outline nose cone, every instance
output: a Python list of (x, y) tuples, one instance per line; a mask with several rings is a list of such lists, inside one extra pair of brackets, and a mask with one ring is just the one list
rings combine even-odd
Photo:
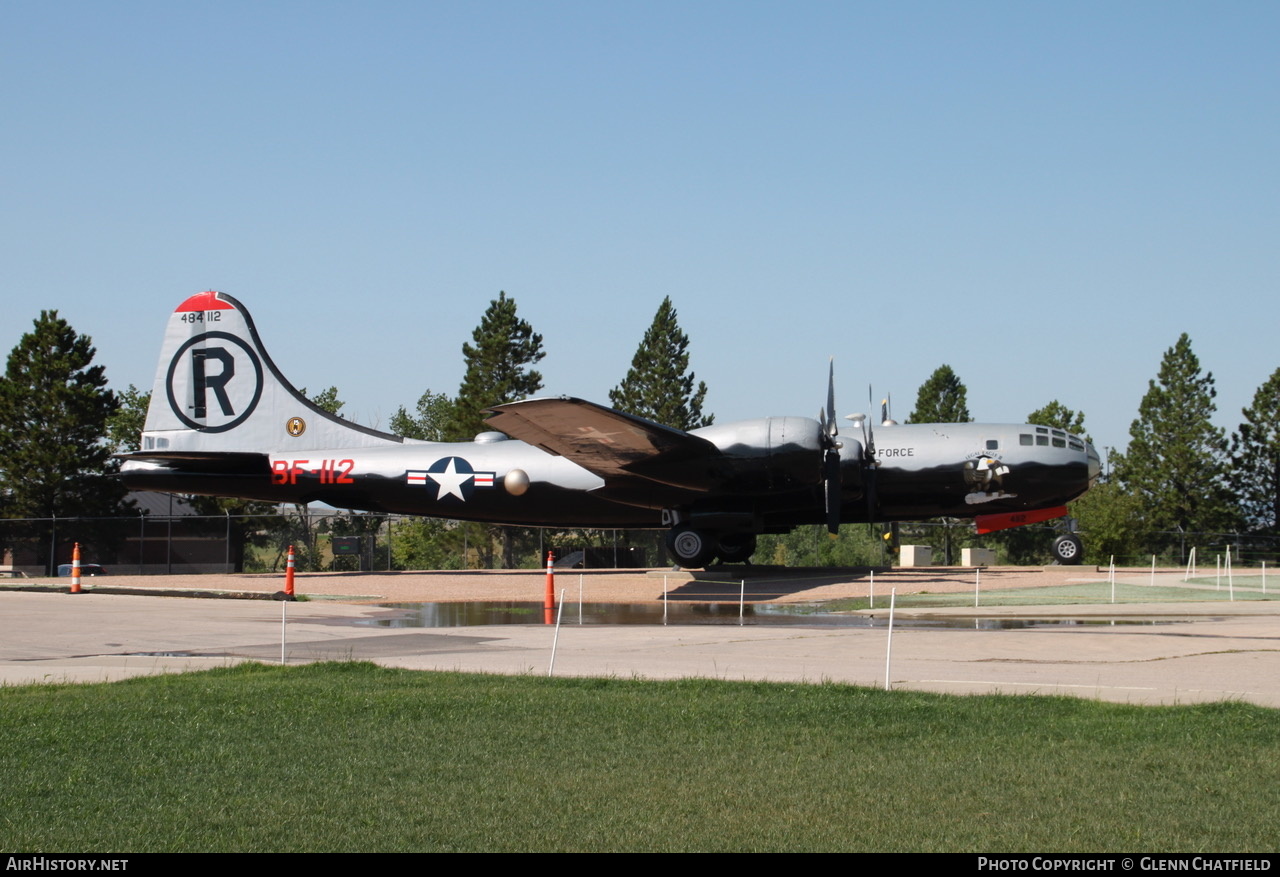
[(1101, 464), (1099, 455), (1091, 443), (1086, 443), (1086, 450), (1088, 466), (1088, 479), (1090, 488), (1094, 484), (1100, 475), (1101, 471)]

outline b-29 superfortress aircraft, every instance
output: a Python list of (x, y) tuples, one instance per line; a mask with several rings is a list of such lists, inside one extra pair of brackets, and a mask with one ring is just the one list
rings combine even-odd
[[(820, 417), (774, 416), (683, 431), (572, 397), (538, 398), (494, 406), (486, 423), (494, 428), (462, 443), (428, 443), (366, 428), (325, 412), (301, 395), (274, 366), (245, 307), (230, 295), (211, 291), (191, 296), (170, 316), (139, 451), (124, 455), (122, 478), (130, 489), (235, 497), (287, 503), (323, 502), (338, 508), (530, 526), (668, 529), (666, 544), (675, 562), (689, 568), (748, 560), (761, 533), (784, 533), (801, 524), (825, 524), (833, 534), (841, 523), (919, 520), (942, 516), (974, 519), (980, 533), (1062, 517), (1067, 503), (1084, 493), (1099, 475), (1100, 459), (1090, 443), (1060, 430), (1036, 425), (946, 424), (873, 425), (859, 414), (844, 434), (837, 427), (832, 379)], [(1055, 552), (1062, 562), (1080, 562), (1080, 541), (1072, 535), (1055, 540)]]

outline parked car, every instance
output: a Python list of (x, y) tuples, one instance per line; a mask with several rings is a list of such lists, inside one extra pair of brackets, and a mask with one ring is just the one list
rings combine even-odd
[[(82, 577), (89, 576), (104, 576), (108, 574), (106, 569), (99, 564), (91, 563), (82, 563), (80, 566), (80, 574)], [(69, 563), (65, 564), (60, 564), (57, 568), (57, 573), (58, 577), (68, 577), (72, 576), (72, 564)]]

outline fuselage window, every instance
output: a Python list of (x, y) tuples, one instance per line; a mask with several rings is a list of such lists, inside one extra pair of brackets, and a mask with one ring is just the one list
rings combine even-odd
[(1020, 434), (1020, 445), (1025, 446), (1029, 446), (1033, 445), (1033, 439), (1032, 435), (1028, 434)]
[(999, 441), (990, 439), (986, 441), (986, 450), (999, 450)]
[(1046, 435), (1037, 434), (1036, 439), (1036, 444), (1039, 446), (1048, 446), (1049, 442), (1049, 437)]

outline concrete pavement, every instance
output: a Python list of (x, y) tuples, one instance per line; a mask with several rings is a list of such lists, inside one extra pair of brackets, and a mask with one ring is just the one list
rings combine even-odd
[[(286, 660), (290, 664), (321, 660), (368, 660), (397, 668), (547, 674), (555, 629), (536, 624), (431, 629), (379, 627), (399, 610), (317, 601), (299, 603), (91, 594), (0, 592), (0, 684), (91, 682), (228, 665), (245, 660), (280, 662), (283, 606)], [(1235, 699), (1280, 708), (1280, 605), (1258, 603), (1029, 607), (982, 610), (981, 617), (1054, 618), (1096, 622), (1012, 630), (959, 628), (894, 630), (890, 674), (892, 687), (959, 693), (1060, 694), (1139, 704), (1168, 704)], [(831, 681), (883, 686), (888, 635), (886, 629), (754, 626), (567, 625), (559, 632), (555, 675), (667, 678), (702, 676), (732, 680)], [(934, 610), (926, 614), (973, 620), (973, 610)], [(1108, 624), (1111, 619), (1161, 619), (1159, 624)]]

